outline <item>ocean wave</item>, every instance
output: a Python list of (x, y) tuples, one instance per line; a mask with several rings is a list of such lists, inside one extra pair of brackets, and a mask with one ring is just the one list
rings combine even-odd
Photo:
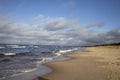
[(15, 53), (3, 53), (3, 55), (8, 56), (15, 56), (17, 54)]
[[(69, 58), (64, 57), (63, 55), (67, 53), (69, 53), (73, 51), (78, 49), (79, 48), (69, 47), (61, 47), (51, 46), (53, 47), (49, 46), (27, 46), (23, 47), (25, 46), (13, 45), (7, 45), (7, 48), (1, 49), (0, 50), (0, 55), (1, 59), (0, 60), (0, 77), (2, 78), (16, 76), (22, 74), (37, 71), (34, 69), (40, 69), (38, 70), (42, 73), (40, 74), (45, 74), (44, 72), (49, 72), (41, 69), (40, 64), (44, 64), (48, 62), (51, 62), (63, 60), (67, 60)], [(42, 72), (40, 71), (44, 71)], [(7, 80), (9, 80), (8, 78)], [(26, 80), (25, 78), (24, 80)], [(4, 57), (1, 57), (2, 56)]]
[(6, 47), (0, 46), (0, 50), (1, 49)]
[(71, 49), (67, 50), (60, 50), (59, 53), (64, 53), (71, 52), (73, 50)]
[[(1, 75), (0, 80), (4, 80), (4, 79), (12, 77), (17, 76), (30, 72), (34, 71), (38, 68), (33, 68), (35, 69), (28, 69), (16, 70), (12, 70), (8, 72), (7, 71), (7, 75), (2, 76)], [(8, 73), (10, 72), (14, 72), (14, 74)]]
[(26, 46), (14, 45), (6, 45), (6, 48), (26, 48)]

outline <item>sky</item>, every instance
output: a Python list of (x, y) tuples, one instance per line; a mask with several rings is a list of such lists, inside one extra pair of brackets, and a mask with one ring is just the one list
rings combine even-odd
[(81, 45), (79, 46), (89, 45), (102, 44), (109, 43), (120, 42), (120, 0), (0, 0), (0, 43), (5, 44), (29, 44), (50, 45)]

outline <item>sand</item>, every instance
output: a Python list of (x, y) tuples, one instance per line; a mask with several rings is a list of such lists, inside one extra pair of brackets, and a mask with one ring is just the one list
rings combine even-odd
[(86, 51), (82, 52), (78, 52), (74, 54), (70, 55), (67, 56), (72, 58), (72, 59), (67, 61), (63, 61), (50, 63), (46, 64), (49, 67), (53, 69), (54, 70), (50, 73), (40, 77), (41, 78), (34, 79), (37, 80), (120, 80), (120, 47), (118, 46), (111, 46), (105, 47), (107, 46), (103, 46), (99, 47), (90, 47), (86, 48)]

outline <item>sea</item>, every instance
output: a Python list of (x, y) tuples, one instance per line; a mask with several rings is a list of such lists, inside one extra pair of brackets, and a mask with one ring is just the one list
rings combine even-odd
[(82, 48), (78, 46), (64, 46), (48, 45), (27, 45), (11, 44), (0, 44), (0, 80), (29, 80), (38, 76), (43, 75), (52, 71), (51, 69), (43, 65), (45, 64), (45, 63), (58, 61), (65, 60), (71, 59), (70, 58), (63, 56), (65, 55), (73, 53), (75, 51), (81, 50)]

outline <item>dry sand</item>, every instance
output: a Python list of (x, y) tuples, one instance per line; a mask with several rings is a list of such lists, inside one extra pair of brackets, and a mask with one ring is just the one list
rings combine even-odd
[(72, 57), (73, 59), (66, 61), (55, 62), (46, 64), (48, 66), (53, 69), (53, 72), (50, 73), (39, 78), (40, 79), (34, 79), (37, 80), (120, 80), (120, 47), (114, 46), (115, 47), (111, 46), (106, 47), (102, 46), (100, 47), (90, 47), (86, 49), (87, 50), (83, 52), (79, 52), (71, 55), (68, 55), (68, 57)]

